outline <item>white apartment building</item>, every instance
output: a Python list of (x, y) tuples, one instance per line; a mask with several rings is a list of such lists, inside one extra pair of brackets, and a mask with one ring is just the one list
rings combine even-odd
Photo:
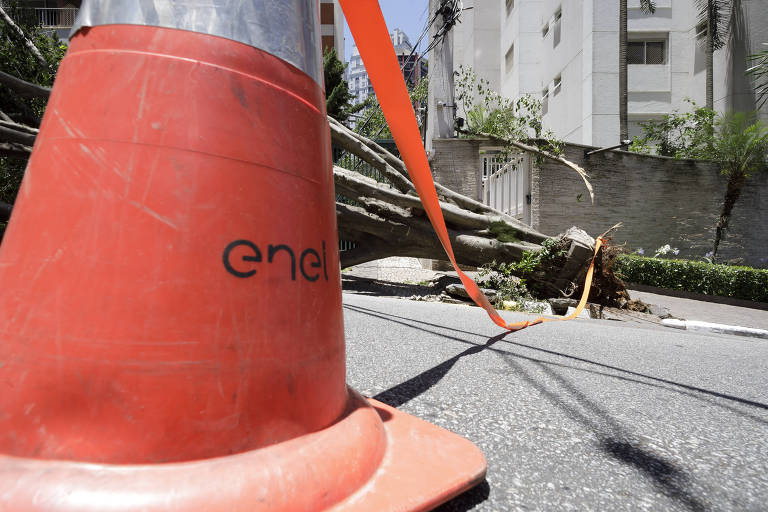
[(345, 61), (344, 48), (344, 19), (342, 10), (337, 0), (320, 0), (320, 14), (321, 44), (324, 52), (330, 48), (335, 48), (338, 57), (341, 62)]
[[(402, 30), (395, 28), (390, 34), (393, 45), (406, 82), (410, 86), (416, 85), (422, 77), (427, 76), (427, 62), (419, 56), (418, 51), (411, 54), (413, 47), (408, 37)], [(347, 79), (349, 90), (354, 97), (351, 101), (354, 105), (361, 103), (370, 95), (375, 94), (356, 45), (353, 45), (353, 50), (347, 70)]]
[[(544, 124), (565, 141), (603, 147), (619, 144), (619, 87), (618, 83), (619, 17), (618, 0), (465, 0), (462, 21), (454, 27), (453, 42), (454, 71), (462, 64), (470, 66), (506, 97), (515, 98), (525, 93), (543, 98), (545, 107)], [(697, 44), (695, 0), (657, 0), (655, 14), (642, 13), (639, 0), (628, 0), (628, 112), (630, 136), (642, 133), (638, 123), (687, 107), (684, 98), (690, 98), (700, 105), (705, 105), (705, 57), (702, 44)], [(744, 74), (747, 56), (762, 49), (761, 43), (768, 42), (768, 0), (740, 0), (730, 22), (729, 45), (714, 55), (714, 105), (716, 110), (755, 110), (755, 99), (750, 81)], [(764, 106), (760, 116), (768, 118), (768, 110)]]

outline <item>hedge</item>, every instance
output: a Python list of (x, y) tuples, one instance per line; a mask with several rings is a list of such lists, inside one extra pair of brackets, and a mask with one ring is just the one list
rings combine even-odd
[(614, 265), (614, 270), (621, 279), (627, 282), (668, 289), (735, 298), (768, 303), (768, 270), (755, 269), (750, 267), (715, 264), (699, 261), (649, 258), (632, 255), (620, 255)]

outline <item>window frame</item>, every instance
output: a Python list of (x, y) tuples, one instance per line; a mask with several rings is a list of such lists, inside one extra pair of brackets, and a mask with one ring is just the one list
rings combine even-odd
[[(629, 39), (627, 42), (627, 55), (629, 52), (629, 46), (632, 44), (643, 44), (643, 62), (630, 62), (629, 55), (627, 57), (627, 65), (667, 65), (669, 60), (668, 55), (668, 39), (659, 37), (652, 37), (645, 39)], [(662, 62), (648, 63), (648, 43), (662, 43)]]
[(511, 72), (514, 66), (514, 49), (515, 45), (513, 41), (505, 54), (505, 73), (508, 74)]
[(553, 84), (552, 88), (551, 95), (554, 96), (560, 93), (562, 88), (562, 74), (558, 74), (553, 80)]

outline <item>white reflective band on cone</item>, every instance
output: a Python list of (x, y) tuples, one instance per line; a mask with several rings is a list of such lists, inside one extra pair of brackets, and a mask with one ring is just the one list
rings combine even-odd
[(262, 50), (288, 62), (306, 73), (322, 86), (323, 81), (318, 10), (316, 0), (84, 0), (71, 31), (70, 38), (82, 27), (118, 24), (143, 25), (185, 30), (217, 36), (237, 41)]

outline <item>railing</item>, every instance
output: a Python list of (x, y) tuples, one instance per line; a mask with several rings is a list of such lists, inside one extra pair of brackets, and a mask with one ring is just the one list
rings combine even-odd
[[(483, 182), (483, 195), (484, 203), (506, 214), (520, 219), (527, 223), (527, 192), (531, 159), (527, 153), (512, 154), (504, 165), (492, 171)], [(497, 162), (483, 162), (485, 168), (491, 164), (497, 168)], [(488, 159), (492, 157), (483, 157)]]
[[(375, 180), (381, 182), (389, 183), (389, 181), (376, 169), (356, 155), (349, 153), (342, 149), (334, 146), (332, 149), (334, 165), (358, 172)], [(379, 139), (374, 141), (394, 155), (399, 157), (399, 153), (393, 140), (389, 139)], [(339, 240), (339, 250), (344, 251), (353, 249), (358, 246), (356, 242), (347, 240)], [(355, 205), (357, 203), (341, 196), (337, 196), (337, 200), (349, 204)]]
[(35, 8), (35, 11), (39, 25), (45, 28), (71, 28), (74, 24), (78, 9), (79, 8)]

